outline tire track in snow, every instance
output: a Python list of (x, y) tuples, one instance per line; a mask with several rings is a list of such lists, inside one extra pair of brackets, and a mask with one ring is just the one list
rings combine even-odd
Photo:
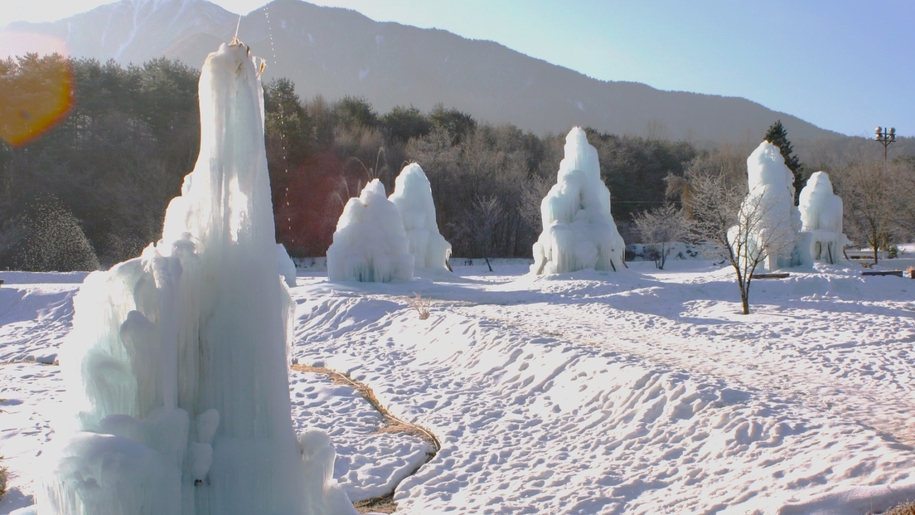
[[(486, 320), (500, 309), (536, 310), (538, 306), (468, 308), (453, 305), (445, 312), (434, 310), (431, 319), (420, 323), (406, 305), (393, 303), (371, 317), (365, 317), (365, 305), (384, 306), (374, 297), (316, 299), (315, 316), (301, 318), (295, 355), (323, 362), (375, 387), (380, 399), (406, 417), (433, 429), (443, 441), (438, 457), (402, 484), (394, 496), (403, 512), (508, 513), (663, 513), (708, 512), (746, 502), (755, 507), (767, 502), (781, 507), (781, 499), (799, 491), (806, 495), (848, 484), (849, 479), (874, 482), (897, 482), (904, 462), (872, 433), (862, 434), (850, 424), (805, 418), (788, 405), (728, 388), (729, 383), (646, 360), (622, 350), (609, 350), (587, 341), (536, 335), (537, 324), (508, 324)], [(822, 444), (828, 440), (840, 442), (840, 449), (861, 455), (856, 463), (846, 464), (846, 455)], [(349, 321), (346, 332), (325, 324)], [(550, 317), (565, 317), (551, 308)]]
[[(553, 334), (570, 341), (624, 352), (648, 361), (724, 379), (733, 384), (800, 402), (819, 411), (846, 418), (850, 417), (861, 426), (870, 428), (915, 453), (915, 424), (911, 423), (911, 413), (915, 412), (915, 399), (909, 379), (881, 381), (868, 385), (847, 376), (838, 376), (816, 359), (816, 350), (804, 354), (797, 348), (795, 360), (786, 363), (784, 349), (770, 349), (772, 342), (785, 328), (771, 322), (731, 324), (749, 328), (746, 332), (702, 328), (674, 322), (664, 317), (643, 313), (623, 312), (603, 303), (565, 305), (550, 305), (549, 320), (528, 315), (532, 306), (486, 306), (486, 316), (532, 334)], [(480, 316), (478, 308), (456, 308), (472, 316)], [(886, 323), (892, 325), (895, 317), (888, 317)], [(836, 333), (847, 332), (845, 328), (837, 328)], [(859, 319), (847, 324), (862, 324)], [(758, 335), (768, 330), (769, 337)], [(868, 357), (880, 361), (881, 356)], [(893, 383), (903, 386), (892, 389)], [(877, 314), (867, 313), (872, 318)]]

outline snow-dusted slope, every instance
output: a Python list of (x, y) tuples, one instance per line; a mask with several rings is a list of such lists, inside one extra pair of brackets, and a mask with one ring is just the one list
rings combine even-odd
[(144, 61), (167, 54), (167, 50), (177, 42), (195, 36), (206, 35), (215, 37), (219, 41), (230, 40), (237, 23), (238, 16), (213, 3), (202, 0), (121, 0), (60, 21), (47, 23), (34, 23), (18, 22), (10, 25), (3, 30), (22, 32), (36, 32), (52, 36), (63, 41), (71, 55), (78, 57), (91, 57), (103, 62), (113, 59), (126, 63), (132, 61), (138, 64)]
[[(293, 355), (303, 364), (319, 363), (347, 373), (372, 387), (380, 401), (395, 414), (431, 429), (443, 443), (438, 456), (400, 484), (395, 497), (399, 513), (680, 514), (684, 513), (791, 514), (813, 513), (860, 515), (915, 496), (915, 434), (910, 421), (915, 405), (913, 281), (895, 277), (861, 278), (859, 269), (817, 265), (813, 272), (793, 272), (787, 280), (754, 282), (753, 314), (742, 316), (730, 270), (702, 261), (672, 261), (665, 272), (654, 271), (652, 263), (629, 263), (631, 269), (616, 273), (587, 271), (540, 278), (521, 276), (527, 265), (497, 266), (497, 274), (484, 274), (485, 267), (458, 267), (450, 283), (417, 280), (407, 284), (333, 284), (320, 273), (300, 274), (292, 294), (298, 305)], [(295, 417), (298, 425), (330, 429), (339, 453), (336, 475), (352, 494), (367, 484), (376, 492), (397, 481), (425, 449), (420, 442), (403, 440), (362, 447), (373, 417), (346, 388), (295, 372), (291, 373)], [(0, 515), (30, 491), (29, 464), (49, 432), (43, 422), (57, 401), (54, 367), (30, 364), (0, 366), (0, 396), (8, 413), (0, 441), (13, 475), (11, 500), (0, 503)], [(7, 356), (22, 355), (23, 342), (7, 310), (0, 313), (0, 347)], [(404, 299), (415, 291), (432, 301), (432, 317), (421, 321)], [(35, 339), (66, 316), (62, 314), (33, 324)], [(10, 288), (44, 290), (44, 286), (22, 284)]]
[[(733, 140), (744, 133), (761, 133), (774, 119), (780, 119), (794, 139), (832, 139), (840, 136), (785, 113), (780, 113), (743, 98), (658, 90), (641, 83), (599, 81), (572, 70), (535, 59), (494, 42), (466, 39), (439, 29), (422, 29), (389, 22), (376, 22), (353, 10), (320, 6), (298, 0), (274, 0), (242, 17), (239, 37), (269, 61), (265, 78), (287, 77), (296, 84), (296, 93), (305, 100), (319, 94), (332, 101), (348, 96), (364, 97), (381, 113), (409, 104), (427, 112), (439, 103), (466, 112), (478, 120), (496, 124), (511, 123), (538, 134), (555, 133), (579, 125), (621, 135), (660, 121), (674, 137), (713, 141)], [(164, 55), (197, 67), (216, 44), (232, 39), (239, 17), (205, 0), (122, 0), (61, 21), (44, 24), (13, 23), (7, 30), (39, 33), (64, 40), (74, 56), (139, 63)]]

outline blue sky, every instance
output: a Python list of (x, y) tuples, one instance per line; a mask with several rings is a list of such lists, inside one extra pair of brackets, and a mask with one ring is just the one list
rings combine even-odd
[[(779, 111), (790, 113), (824, 128), (852, 135), (871, 136), (874, 125), (893, 125), (901, 135), (915, 136), (915, 68), (910, 53), (915, 44), (915, 2), (908, 0), (769, 0), (760, 3), (737, 0), (573, 0), (325, 0), (312, 3), (350, 8), (376, 20), (443, 29), (468, 38), (491, 40), (526, 54), (604, 80), (641, 82), (660, 89), (744, 97)], [(0, 26), (15, 20), (44, 21), (62, 18), (104, 4), (107, 0), (0, 0)], [(266, 0), (210, 0), (233, 12), (245, 14), (263, 5)]]

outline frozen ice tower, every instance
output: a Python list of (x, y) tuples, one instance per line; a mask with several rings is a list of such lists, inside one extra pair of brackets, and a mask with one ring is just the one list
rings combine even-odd
[(76, 297), (73, 329), (61, 350), (60, 361), (70, 398), (63, 405), (70, 410), (56, 425), (57, 432), (38, 494), (38, 512), (44, 515), (194, 514), (199, 515), (289, 515), (355, 513), (345, 494), (326, 473), (333, 468), (334, 452), (327, 438), (308, 433), (296, 436), (290, 414), (286, 349), (292, 302), (279, 276), (263, 131), (263, 103), (259, 60), (250, 56), (248, 48), (236, 40), (206, 57), (199, 83), (201, 146), (198, 162), (167, 209), (162, 239), (134, 259), (88, 276)]
[(794, 246), (801, 226), (800, 213), (794, 202), (793, 174), (786, 165), (778, 147), (764, 140), (747, 159), (748, 179), (748, 194), (742, 203), (739, 215), (743, 221), (739, 226), (731, 227), (729, 239), (734, 242), (735, 234), (742, 228), (749, 231), (746, 248), (740, 250), (740, 260), (761, 253), (764, 257), (760, 263), (768, 270), (801, 265), (801, 259)]
[(403, 220), (396, 205), (387, 199), (384, 186), (375, 178), (365, 186), (359, 197), (349, 199), (337, 224), (332, 243), (327, 252), (328, 277), (333, 281), (385, 282), (398, 281), (409, 281), (413, 279), (414, 257), (409, 252), (409, 246)]
[(537, 274), (565, 273), (590, 268), (598, 270), (618, 270), (624, 266), (624, 256), (625, 244), (616, 227), (610, 211), (610, 192), (601, 179), (598, 158), (596, 149), (588, 143), (586, 134), (581, 128), (575, 127), (567, 135), (564, 150), (564, 158), (560, 163), (557, 184), (553, 186), (541, 203), (543, 231), (533, 247), (534, 263), (531, 267), (531, 272)]
[(832, 185), (828, 176), (825, 172), (819, 171), (811, 175), (799, 196), (799, 206), (802, 224), (803, 241), (809, 249), (810, 257), (814, 260), (833, 264), (837, 263), (844, 246), (851, 243), (843, 232), (843, 204), (842, 199), (833, 193)]
[(395, 191), (389, 198), (397, 207), (402, 217), (409, 245), (409, 252), (415, 257), (415, 267), (427, 269), (446, 268), (446, 263), (451, 253), (451, 246), (440, 233), (438, 228), (430, 183), (419, 164), (413, 163), (405, 166), (395, 180)]

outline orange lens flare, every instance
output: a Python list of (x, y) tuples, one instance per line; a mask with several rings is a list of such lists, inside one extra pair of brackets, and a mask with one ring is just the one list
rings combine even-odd
[[(56, 55), (41, 58), (24, 66), (21, 60), (18, 66), (12, 59), (0, 64), (0, 137), (12, 146), (18, 146), (28, 143), (48, 131), (68, 114), (73, 105), (73, 76), (67, 60)], [(25, 57), (30, 59), (34, 55)]]

